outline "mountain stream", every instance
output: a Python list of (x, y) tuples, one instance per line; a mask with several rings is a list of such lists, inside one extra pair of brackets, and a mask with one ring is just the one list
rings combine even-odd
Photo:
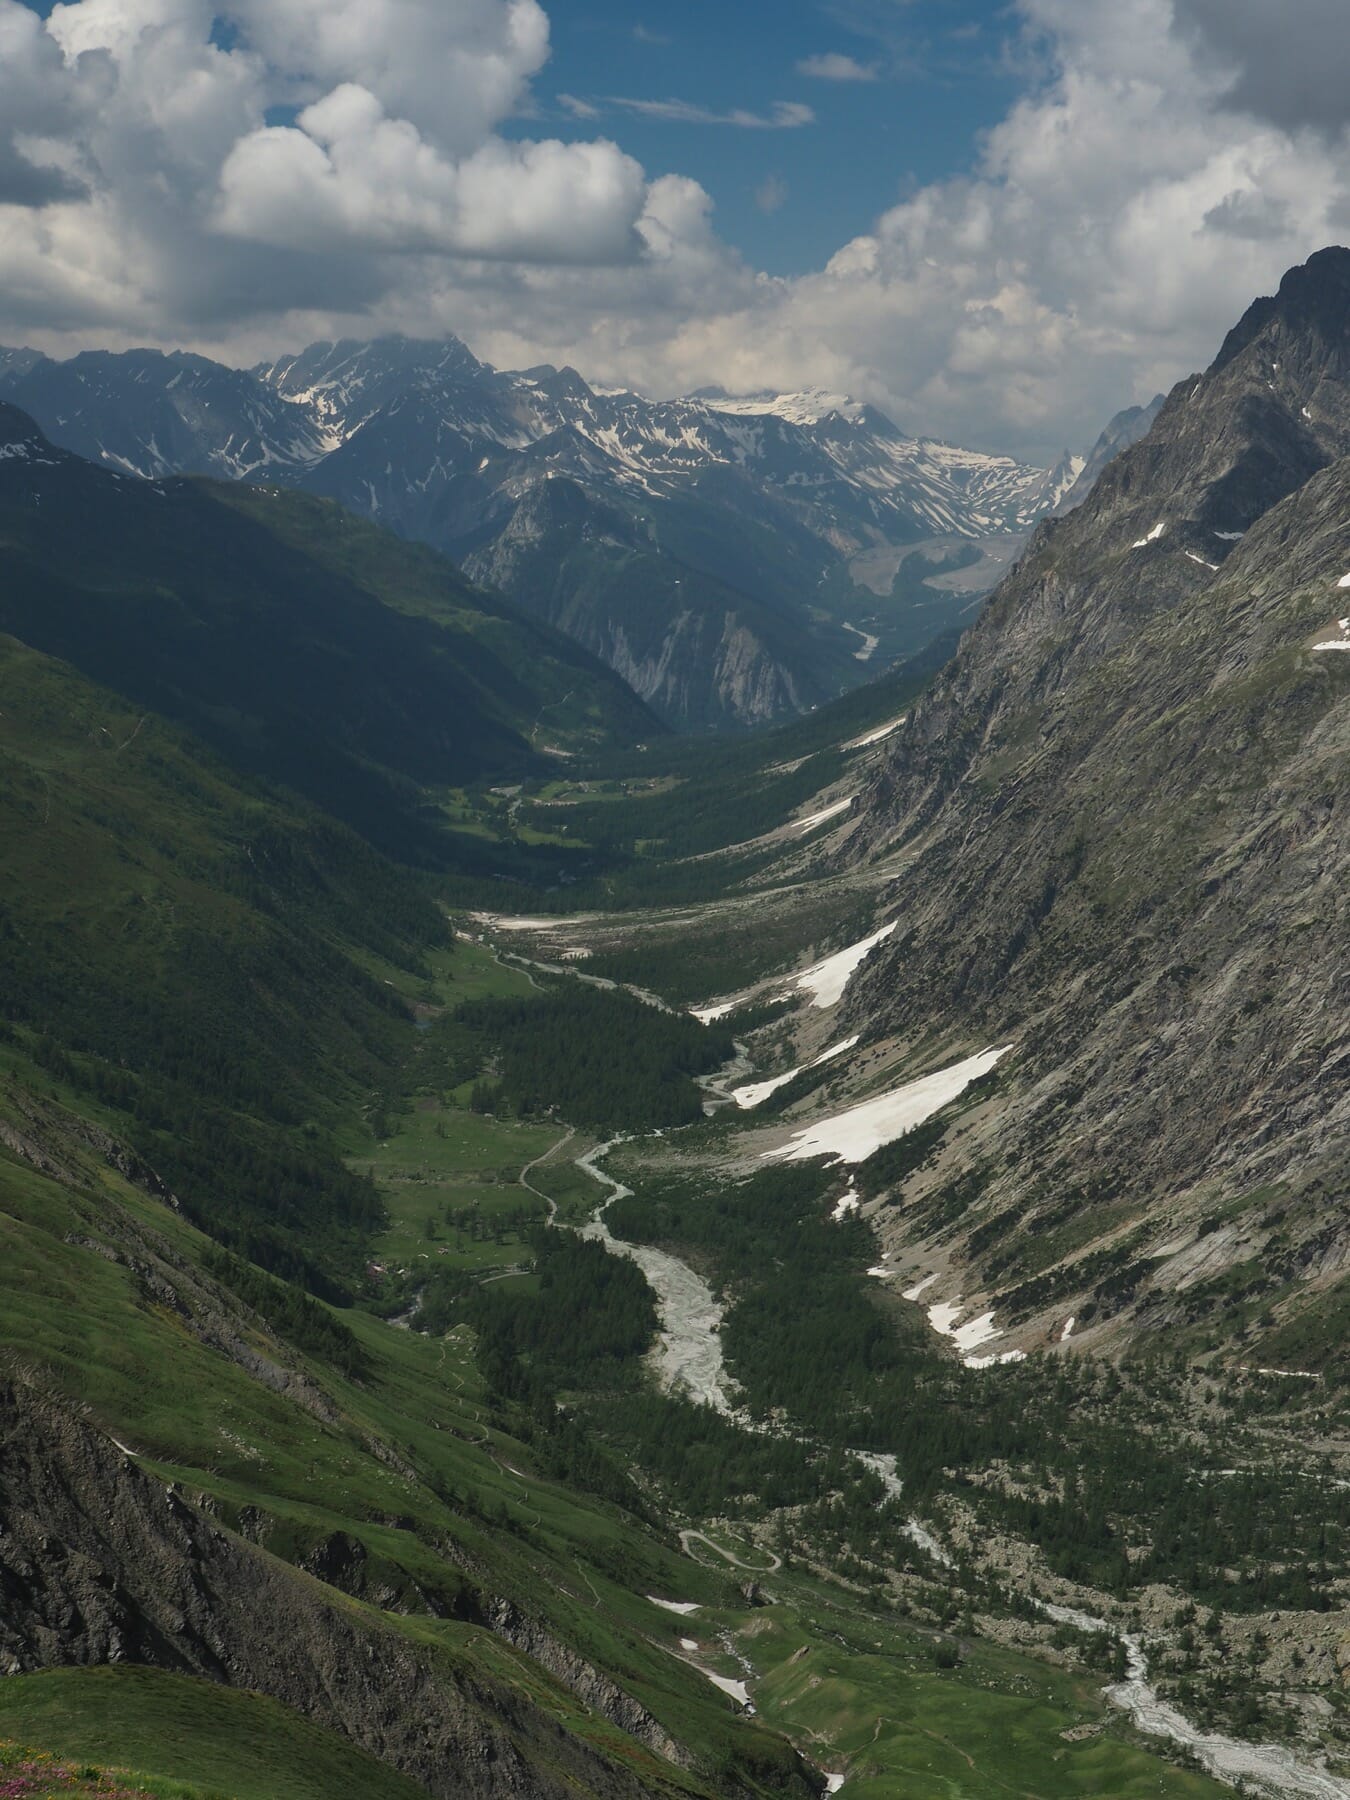
[[(1163, 1699), (1149, 1682), (1147, 1659), (1138, 1635), (1119, 1632), (1106, 1621), (1066, 1607), (1043, 1604), (1042, 1609), (1050, 1618), (1089, 1633), (1105, 1632), (1125, 1644), (1127, 1676), (1105, 1689), (1107, 1699), (1129, 1715), (1140, 1732), (1166, 1738), (1192, 1753), (1209, 1774), (1228, 1785), (1256, 1791), (1274, 1800), (1350, 1800), (1350, 1783), (1298, 1760), (1284, 1746), (1256, 1744), (1201, 1730)], [(604, 1212), (613, 1201), (634, 1191), (599, 1169), (597, 1163), (623, 1140), (615, 1138), (577, 1159), (577, 1166), (611, 1190), (581, 1234), (600, 1241), (610, 1253), (628, 1257), (641, 1267), (657, 1297), (663, 1329), (652, 1360), (662, 1386), (727, 1415), (741, 1417), (728, 1396), (719, 1329), (725, 1310), (705, 1281), (677, 1258), (661, 1250), (616, 1239), (604, 1221)], [(903, 1489), (894, 1456), (855, 1451), (855, 1457), (879, 1475), (890, 1498), (899, 1498)], [(940, 1563), (951, 1563), (950, 1555), (921, 1521), (910, 1519), (906, 1533)]]

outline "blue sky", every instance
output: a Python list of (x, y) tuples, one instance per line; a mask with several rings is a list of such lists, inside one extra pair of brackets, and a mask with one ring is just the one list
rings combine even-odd
[[(1020, 28), (1005, 6), (990, 0), (761, 0), (683, 0), (680, 6), (634, 6), (618, 0), (556, 0), (550, 8), (553, 55), (534, 92), (540, 116), (514, 123), (521, 136), (547, 128), (568, 140), (610, 134), (654, 175), (672, 171), (695, 177), (714, 198), (717, 231), (768, 273), (791, 276), (822, 265), (844, 241), (868, 230), (876, 216), (912, 189), (973, 166), (979, 133), (1000, 119), (1026, 80), (1010, 53)], [(671, 120), (615, 102), (678, 102), (717, 116), (741, 112), (771, 120), (778, 105), (810, 107), (814, 122), (784, 128)], [(847, 58), (870, 78), (839, 80), (802, 72), (814, 58)], [(595, 116), (574, 116), (560, 94), (595, 109)]]

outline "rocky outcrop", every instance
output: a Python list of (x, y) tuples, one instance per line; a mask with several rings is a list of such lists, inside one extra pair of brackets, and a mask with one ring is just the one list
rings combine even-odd
[(522, 1689), (484, 1678), (448, 1649), (402, 1636), (380, 1617), (226, 1530), (138, 1468), (132, 1458), (59, 1404), (20, 1380), (2, 1379), (0, 1383), (0, 1669), (10, 1672), (127, 1660), (255, 1690), (276, 1698), (397, 1767), (445, 1800), (502, 1800), (527, 1795), (553, 1800), (589, 1795), (637, 1800), (668, 1791), (660, 1765), (633, 1746), (624, 1766), (612, 1762), (532, 1704)]
[(483, 1622), (503, 1639), (535, 1661), (588, 1706), (659, 1755), (678, 1766), (691, 1767), (694, 1759), (637, 1700), (552, 1634), (505, 1599), (495, 1599), (484, 1609)]
[(1006, 725), (1036, 732), (1032, 709), (1058, 704), (1069, 683), (1131, 642), (1152, 617), (1172, 611), (1205, 590), (1251, 526), (1319, 471), (1350, 451), (1350, 251), (1333, 248), (1286, 276), (1277, 299), (1257, 302), (1226, 342), (1210, 371), (1177, 383), (1148, 434), (1107, 466), (1086, 501), (1066, 518), (1045, 521), (943, 674), (893, 738), (863, 836), (870, 844), (887, 824), (911, 826), (964, 780)]
[(1165, 401), (1165, 396), (1159, 393), (1147, 405), (1129, 407), (1114, 415), (1097, 439), (1077, 475), (1051, 510), (1053, 516), (1061, 516), (1073, 510), (1085, 500), (1108, 464), (1150, 430)]

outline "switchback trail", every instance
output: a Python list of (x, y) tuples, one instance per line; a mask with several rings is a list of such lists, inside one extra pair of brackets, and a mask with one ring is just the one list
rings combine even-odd
[(696, 1540), (737, 1568), (750, 1574), (765, 1575), (773, 1574), (782, 1567), (782, 1558), (774, 1552), (766, 1550), (765, 1554), (771, 1559), (768, 1567), (747, 1562), (712, 1539), (699, 1529), (682, 1529), (678, 1534), (681, 1545), (687, 1555), (693, 1555), (689, 1545)]

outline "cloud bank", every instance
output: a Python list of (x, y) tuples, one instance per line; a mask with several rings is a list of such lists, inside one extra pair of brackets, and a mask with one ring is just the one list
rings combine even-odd
[[(495, 362), (570, 361), (596, 378), (672, 393), (714, 381), (730, 389), (818, 384), (851, 389), (929, 434), (1039, 454), (1088, 440), (1109, 413), (1205, 362), (1244, 303), (1321, 244), (1350, 238), (1350, 47), (1338, 0), (1287, 0), (1277, 22), (1265, 0), (1019, 0), (1024, 93), (984, 141), (971, 173), (902, 194), (865, 235), (841, 245), (821, 270), (788, 280), (759, 275), (716, 233), (708, 193), (679, 173), (653, 177), (607, 135), (580, 142), (518, 132), (536, 114), (549, 51), (548, 17), (537, 0), (76, 0), (43, 18), (16, 0), (0, 0), (0, 338), (64, 352), (91, 344), (186, 343), (239, 360), (340, 331), (456, 332)], [(692, 127), (826, 129), (797, 101), (762, 111), (643, 101)], [(559, 96), (559, 106), (586, 132), (623, 110)], [(813, 76), (848, 80), (842, 56), (813, 58)]]

